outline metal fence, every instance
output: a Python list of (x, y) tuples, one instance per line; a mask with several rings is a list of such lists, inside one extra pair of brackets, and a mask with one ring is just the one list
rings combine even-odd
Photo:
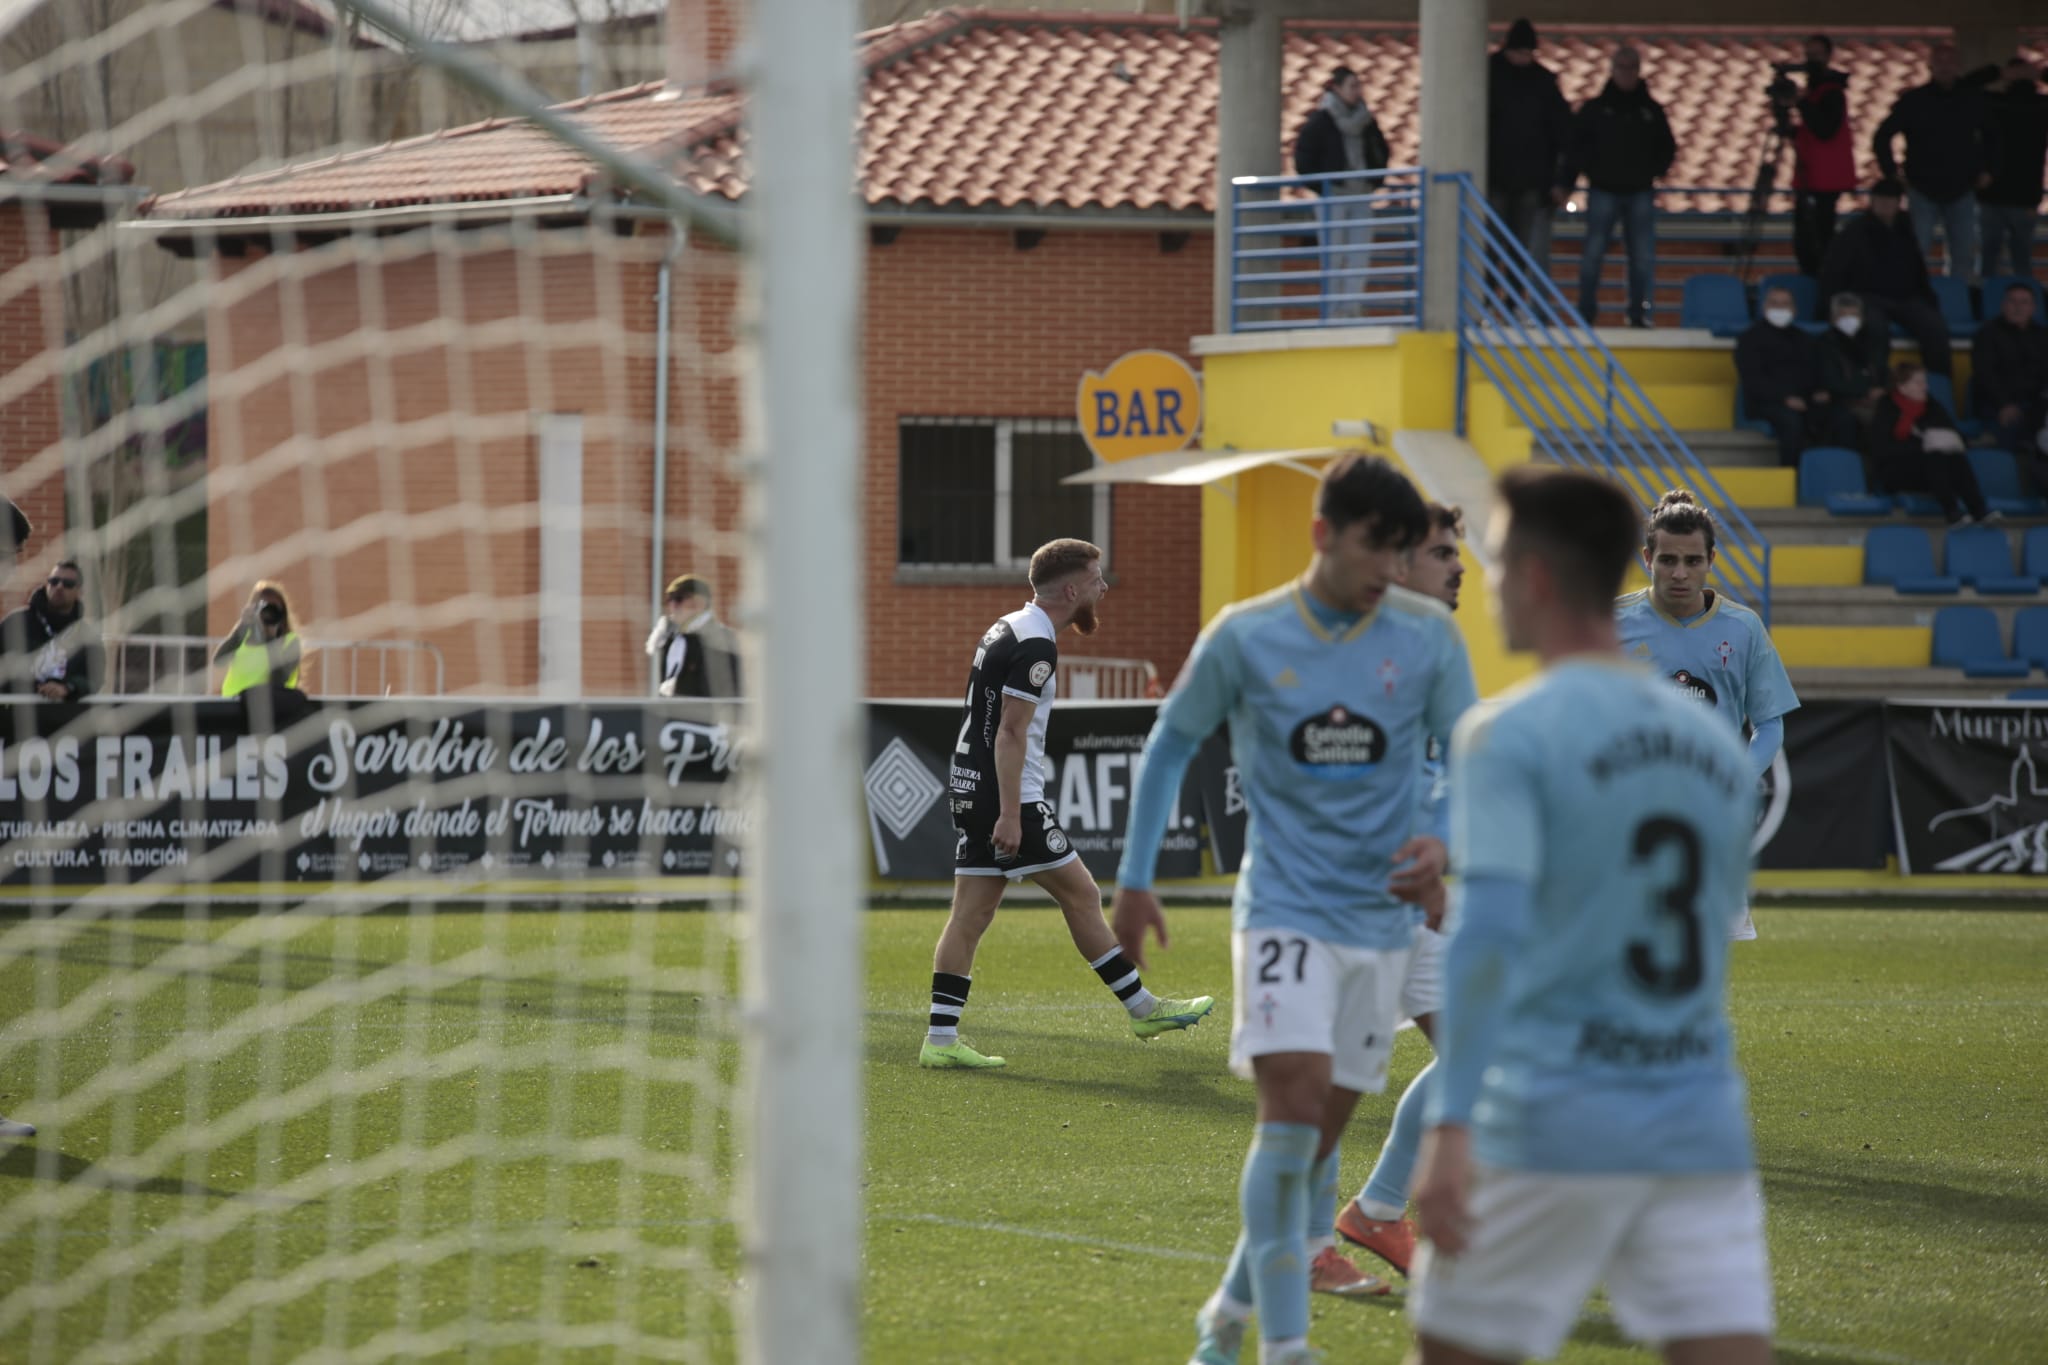
[(1472, 369), (1497, 387), (1515, 418), (1530, 430), (1538, 453), (1558, 463), (1594, 469), (1609, 475), (1649, 505), (1667, 489), (1681, 485), (1691, 488), (1714, 510), (1720, 529), (1714, 573), (1723, 590), (1770, 618), (1770, 546), (1763, 535), (1650, 401), (1636, 381), (1532, 257), (1467, 176), (1445, 177), (1457, 184), (1459, 204), (1458, 411), (1462, 430)]
[(1151, 661), (1140, 659), (1082, 657), (1064, 657), (1060, 659), (1058, 695), (1064, 700), (1142, 700), (1161, 696), (1157, 669)]
[(1420, 318), (1424, 220), (1423, 173), (1414, 167), (1305, 176), (1238, 178), (1231, 185), (1231, 331), (1279, 330), (1305, 326), (1418, 325)]
[[(327, 696), (436, 696), (445, 693), (446, 661), (439, 647), (429, 642), (408, 640), (335, 641), (304, 639), (302, 643), (301, 686), (307, 692)], [(203, 697), (218, 693), (224, 670), (211, 662), (216, 642), (201, 636), (139, 634), (108, 638), (104, 643), (107, 666), (106, 694)]]

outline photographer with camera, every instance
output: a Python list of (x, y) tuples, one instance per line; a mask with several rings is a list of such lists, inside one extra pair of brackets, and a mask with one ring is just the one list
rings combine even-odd
[[(1816, 277), (1835, 232), (1838, 196), (1856, 188), (1855, 152), (1846, 103), (1847, 74), (1830, 67), (1834, 44), (1826, 35), (1816, 34), (1805, 39), (1803, 61), (1772, 64), (1776, 75), (1767, 88), (1776, 134), (1791, 143), (1794, 153), (1794, 251), (1802, 274)], [(1797, 74), (1805, 78), (1804, 90), (1791, 78)]]
[(266, 579), (255, 585), (233, 632), (215, 649), (213, 663), (227, 666), (221, 696), (233, 698), (254, 687), (271, 686), (297, 689), (302, 651), (299, 638), (294, 632), (290, 603), (281, 585)]

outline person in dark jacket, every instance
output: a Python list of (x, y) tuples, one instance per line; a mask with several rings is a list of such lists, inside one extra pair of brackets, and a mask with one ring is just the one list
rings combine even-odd
[(1640, 53), (1629, 45), (1614, 52), (1609, 80), (1599, 95), (1583, 104), (1575, 117), (1561, 184), (1569, 192), (1583, 172), (1589, 187), (1585, 246), (1579, 273), (1579, 310), (1590, 325), (1596, 318), (1600, 269), (1616, 223), (1621, 224), (1628, 261), (1627, 320), (1630, 327), (1648, 327), (1653, 264), (1654, 186), (1675, 160), (1675, 141), (1662, 106), (1650, 95), (1642, 79)]
[(1944, 517), (1955, 527), (1972, 519), (1982, 522), (2000, 519), (1990, 512), (1952, 417), (1928, 392), (1926, 368), (1910, 361), (1894, 366), (1892, 389), (1875, 405), (1868, 454), (1877, 481), (1888, 493), (1929, 492), (1939, 501)]
[(1972, 343), (1973, 357), (1972, 398), (1974, 408), (2002, 445), (2025, 464), (2038, 454), (2036, 439), (2048, 417), (2048, 331), (2035, 320), (2036, 301), (2031, 287), (2017, 283), (2006, 288), (1998, 316), (1981, 327)]
[[(1945, 274), (1976, 282), (1979, 238), (1976, 191), (1987, 186), (2000, 154), (1997, 131), (1988, 118), (1985, 94), (1977, 85), (1963, 81), (1955, 48), (1941, 44), (1931, 53), (1929, 82), (1902, 93), (1874, 134), (1873, 150), (1883, 177), (1902, 179), (1910, 192), (1909, 211), (1924, 260), (1932, 261), (1937, 225), (1946, 239)], [(1894, 139), (1902, 134), (1907, 142), (1903, 174), (1893, 152)]]
[(1489, 59), (1487, 182), (1489, 202), (1542, 270), (1548, 271), (1553, 213), (1566, 199), (1558, 180), (1571, 129), (1572, 112), (1560, 89), (1556, 74), (1535, 59), (1538, 40), (1534, 26), (1526, 18), (1513, 21), (1503, 47)]
[(657, 695), (671, 697), (730, 698), (739, 696), (739, 644), (732, 630), (716, 618), (712, 606), (712, 587), (706, 579), (693, 574), (677, 577), (666, 586), (663, 612), (647, 642), (646, 652), (660, 664), (663, 676)]
[(1990, 124), (1996, 129), (1998, 156), (1987, 184), (1977, 192), (1981, 222), (1981, 270), (1986, 277), (1999, 274), (2032, 275), (2032, 248), (2037, 212), (2044, 190), (2044, 163), (2048, 163), (2048, 98), (2040, 87), (2037, 70), (2024, 58), (2014, 57), (2004, 65), (1988, 99)]
[(1783, 112), (1798, 121), (1792, 139), (1794, 154), (1794, 249), (1801, 273), (1816, 277), (1835, 232), (1840, 194), (1856, 189), (1855, 150), (1846, 101), (1847, 74), (1829, 66), (1834, 51), (1831, 38), (1817, 33), (1804, 40), (1804, 89)]
[(1880, 338), (1888, 338), (1890, 323), (1897, 322), (1919, 345), (1924, 363), (1932, 372), (1945, 375), (1951, 372), (1950, 334), (1935, 297), (1913, 227), (1901, 209), (1902, 189), (1896, 180), (1881, 180), (1870, 191), (1868, 211), (1847, 223), (1838, 233), (1823, 262), (1819, 285), (1822, 298), (1853, 291), (1864, 301), (1864, 326)]
[(1833, 404), (1852, 415), (1859, 435), (1855, 447), (1864, 449), (1875, 403), (1886, 392), (1888, 342), (1865, 326), (1862, 301), (1856, 294), (1844, 292), (1833, 296), (1830, 305), (1830, 326), (1816, 341), (1816, 352), (1822, 385)]
[(1803, 451), (1815, 445), (1849, 446), (1856, 438), (1853, 414), (1835, 405), (1822, 380), (1815, 341), (1796, 325), (1796, 305), (1790, 290), (1781, 287), (1768, 290), (1763, 301), (1763, 315), (1738, 337), (1733, 358), (1743, 390), (1746, 417), (1770, 422), (1777, 437), (1781, 466), (1796, 466)]
[[(1336, 175), (1349, 171), (1381, 171), (1390, 163), (1389, 143), (1364, 98), (1358, 75), (1342, 65), (1334, 70), (1319, 101), (1297, 134), (1294, 150), (1295, 173), (1302, 176)], [(1326, 202), (1322, 205), (1324, 272), (1360, 272), (1371, 266), (1370, 246), (1372, 207), (1353, 198), (1371, 193), (1376, 182), (1364, 178), (1323, 180), (1315, 188)], [(1324, 281), (1325, 311), (1328, 316), (1355, 317), (1363, 311), (1364, 275), (1340, 273)]]
[(102, 648), (96, 631), (83, 619), (82, 570), (75, 562), (63, 561), (52, 567), (44, 585), (35, 590), (26, 605), (0, 620), (0, 655), (5, 659), (6, 691), (31, 693), (49, 701), (76, 702), (97, 692), (103, 673)]

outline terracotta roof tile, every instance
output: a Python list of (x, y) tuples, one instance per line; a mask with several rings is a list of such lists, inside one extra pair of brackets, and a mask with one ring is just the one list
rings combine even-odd
[[(1181, 27), (1168, 16), (942, 10), (861, 38), (866, 73), (858, 170), (870, 204), (956, 208), (1060, 206), (1117, 210), (1205, 212), (1213, 208), (1216, 35), (1212, 26)], [(148, 208), (155, 216), (214, 217), (488, 200), (583, 191), (593, 180), (590, 163), (520, 121), (496, 120), (405, 142), (167, 195)], [(1765, 142), (1767, 62), (1794, 57), (1801, 33), (1667, 28), (1635, 31), (1547, 26), (1540, 55), (1574, 103), (1598, 93), (1610, 48), (1626, 36), (1643, 50), (1646, 82), (1668, 109), (1681, 150), (1670, 184), (1747, 187)], [(747, 182), (741, 100), (729, 92), (673, 101), (649, 84), (561, 107), (596, 133), (636, 152), (673, 161), (682, 180), (700, 193), (737, 197)], [(1283, 62), (1283, 128), (1290, 142), (1332, 66), (1356, 68), (1401, 165), (1417, 159), (1420, 63), (1414, 26), (1318, 23), (1288, 26)], [(1921, 79), (1934, 31), (1890, 30), (1838, 35), (1837, 65), (1850, 72), (1851, 111), (1865, 178), (1874, 176), (1867, 136), (1893, 98)]]
[(130, 184), (135, 168), (123, 158), (90, 156), (56, 141), (27, 132), (0, 130), (0, 177), (10, 184), (84, 186)]

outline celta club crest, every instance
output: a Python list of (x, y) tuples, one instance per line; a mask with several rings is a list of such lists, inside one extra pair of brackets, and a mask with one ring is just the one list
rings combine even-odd
[(1716, 647), (1715, 653), (1721, 665), (1724, 669), (1729, 666), (1733, 651), (1731, 642), (1723, 639)]
[(1391, 698), (1395, 693), (1399, 680), (1399, 666), (1392, 658), (1386, 658), (1380, 665), (1378, 671), (1386, 696)]
[(1277, 1002), (1271, 992), (1266, 992), (1257, 1006), (1263, 1018), (1264, 1026), (1269, 1030), (1273, 1027), (1274, 1015), (1277, 1009)]

